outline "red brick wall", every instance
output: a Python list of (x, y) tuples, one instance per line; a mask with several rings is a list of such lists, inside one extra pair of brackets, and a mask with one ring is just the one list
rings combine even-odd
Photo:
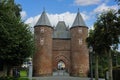
[[(55, 70), (57, 70), (58, 64), (58, 62), (62, 60), (65, 63), (66, 69), (71, 75), (72, 76), (87, 76), (87, 75), (89, 68), (89, 58), (87, 46), (85, 40), (88, 35), (88, 29), (85, 27), (79, 27), (71, 28), (71, 39), (52, 39), (52, 28), (47, 26), (41, 26), (39, 27), (35, 27), (35, 37), (36, 49), (36, 53), (34, 54), (33, 61), (33, 68), (34, 76), (43, 76), (52, 75), (52, 72)], [(44, 40), (43, 44), (40, 43), (41, 39), (45, 39)], [(79, 39), (82, 39), (82, 44), (79, 43)], [(41, 28), (42, 30), (44, 27), (44, 32), (41, 32)], [(83, 31), (79, 31), (79, 29), (81, 30)]]
[[(41, 26), (39, 27), (35, 27), (35, 35), (36, 49), (37, 49), (35, 55), (34, 53), (33, 62), (33, 68), (34, 76), (43, 76), (52, 75), (52, 28), (50, 27), (45, 26)], [(41, 29), (45, 29), (44, 30), (42, 33)], [(44, 41), (41, 41), (42, 40)]]
[[(88, 32), (86, 31), (89, 30), (85, 27), (74, 27), (76, 28), (71, 28), (71, 74), (70, 72), (71, 76), (83, 76), (84, 77), (85, 75), (86, 77), (89, 69), (89, 56), (87, 46), (85, 41), (87, 36), (88, 36)], [(83, 42), (79, 43), (79, 39), (83, 40), (81, 41)], [(83, 30), (81, 32), (78, 30)]]
[(57, 70), (58, 62), (61, 60), (65, 63), (66, 69), (69, 73), (70, 69), (70, 40), (66, 40), (54, 39), (53, 42), (53, 70)]

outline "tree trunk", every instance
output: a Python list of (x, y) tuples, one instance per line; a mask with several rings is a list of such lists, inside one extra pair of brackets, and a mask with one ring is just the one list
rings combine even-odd
[(95, 80), (98, 80), (99, 78), (99, 77), (98, 74), (99, 76), (98, 71), (98, 54), (95, 54)]
[(7, 76), (7, 65), (5, 63), (3, 67), (3, 72), (4, 76)]
[(7, 76), (12, 76), (12, 67), (11, 66), (7, 66)]
[(12, 67), (10, 65), (4, 64), (4, 70), (3, 68), (4, 76), (12, 76), (12, 71), (11, 73)]
[(112, 71), (112, 58), (111, 51), (109, 51), (108, 55), (109, 61), (108, 59), (109, 63), (108, 61), (109, 64), (108, 69), (109, 67), (109, 80), (113, 80)]

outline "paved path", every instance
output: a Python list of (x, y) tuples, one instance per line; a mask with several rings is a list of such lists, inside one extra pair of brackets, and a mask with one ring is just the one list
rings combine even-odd
[(69, 72), (68, 74), (65, 70), (56, 70), (58, 71), (53, 72), (53, 76), (69, 76)]
[[(84, 78), (76, 77), (64, 76), (54, 76), (52, 77), (33, 77), (33, 79), (40, 80), (90, 80), (90, 78)], [(104, 79), (98, 79), (101, 80), (106, 80)]]
[[(33, 77), (33, 79), (38, 80), (90, 80), (90, 78), (86, 78), (74, 77), (69, 76), (69, 74), (63, 70), (59, 70), (55, 72), (54, 71), (53, 76), (49, 77)], [(98, 79), (101, 80), (106, 80), (104, 79)], [(95, 80), (95, 79), (94, 78), (94, 80)]]

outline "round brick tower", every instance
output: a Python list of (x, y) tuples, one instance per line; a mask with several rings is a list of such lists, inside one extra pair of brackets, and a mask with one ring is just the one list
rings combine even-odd
[(86, 43), (86, 39), (88, 35), (88, 29), (85, 24), (81, 15), (79, 12), (79, 10), (72, 26), (70, 30), (71, 34), (71, 70), (70, 75), (73, 76), (77, 76), (86, 77), (88, 75), (89, 65), (89, 56), (88, 49)]
[(36, 76), (47, 76), (52, 75), (52, 33), (53, 29), (52, 28), (49, 20), (47, 16), (45, 11), (43, 11), (43, 12), (37, 23), (34, 28), (35, 39), (36, 47), (36, 51), (33, 57), (33, 75)]

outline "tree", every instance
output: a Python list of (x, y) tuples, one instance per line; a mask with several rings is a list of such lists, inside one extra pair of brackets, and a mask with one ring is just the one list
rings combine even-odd
[(103, 46), (104, 45), (99, 43), (102, 43), (101, 36), (102, 38), (101, 32), (100, 34), (101, 30), (100, 32), (100, 27), (98, 27), (98, 23), (95, 23), (94, 28), (94, 30), (90, 30), (89, 35), (89, 36), (86, 40), (88, 44), (88, 48), (90, 45), (93, 49), (93, 52), (95, 56), (95, 79), (98, 80), (99, 76), (98, 71), (98, 62), (99, 62), (98, 58), (99, 60), (98, 56), (101, 55), (101, 54), (103, 50), (101, 50), (105, 48), (101, 46)]
[[(117, 11), (113, 10), (109, 10), (111, 11), (104, 12), (100, 15), (98, 17), (94, 27), (93, 34), (89, 36), (87, 40), (89, 46), (90, 44), (93, 48), (93, 51), (94, 49), (96, 55), (98, 54), (102, 54), (104, 53), (108, 55), (109, 63), (109, 67), (108, 65), (109, 69), (109, 80), (112, 80), (112, 61), (111, 50), (111, 46), (116, 47), (120, 41), (119, 42), (120, 29), (119, 24), (120, 26), (120, 19), (118, 14)], [(95, 66), (99, 65), (97, 63), (99, 62), (96, 62), (97, 65)], [(92, 38), (89, 37), (92, 36)], [(98, 80), (97, 77), (96, 80)]]
[(115, 0), (118, 4), (119, 6), (120, 4), (120, 0)]
[(110, 11), (106, 13), (102, 14), (101, 19), (103, 22), (104, 20), (103, 24), (104, 28), (103, 28), (105, 33), (102, 35), (104, 35), (104, 39), (106, 47), (106, 53), (108, 53), (109, 64), (108, 69), (109, 67), (109, 80), (112, 80), (113, 76), (112, 78), (112, 59), (111, 48), (112, 50), (111, 46), (116, 47), (118, 45), (119, 41), (120, 29), (118, 23), (119, 25), (119, 19), (117, 14), (116, 11), (111, 11), (113, 10)]
[(13, 66), (17, 66), (23, 63), (24, 59), (30, 56), (33, 52), (34, 45), (33, 44), (33, 37), (28, 27), (29, 26), (23, 23), (21, 19), (20, 14), (21, 9), (20, 6), (14, 3), (14, 0), (1, 0), (0, 3), (0, 35), (1, 33), (0, 38), (0, 61), (4, 62), (4, 64), (7, 68), (8, 75), (10, 71), (10, 70)]

